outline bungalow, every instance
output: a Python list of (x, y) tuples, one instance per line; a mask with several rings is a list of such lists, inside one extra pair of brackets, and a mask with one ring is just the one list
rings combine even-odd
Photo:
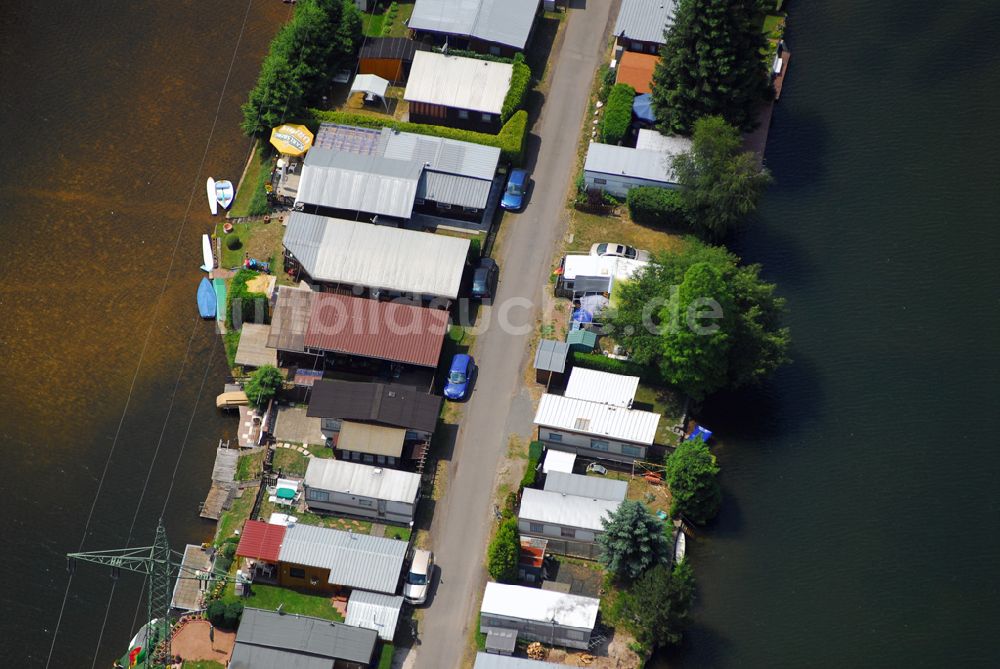
[(358, 290), (366, 290), (375, 298), (414, 295), (426, 300), (438, 300), (444, 306), (458, 296), (470, 242), (465, 239), (356, 221), (329, 218), (294, 211), (289, 218), (283, 241), (287, 261), (312, 283), (321, 285), (326, 289), (358, 294)]
[(430, 50), (430, 46), (425, 43), (400, 37), (367, 37), (360, 50), (358, 74), (372, 74), (392, 82), (402, 82), (406, 80), (412, 64), (414, 54), (418, 51)]
[(547, 448), (575, 453), (580, 456), (628, 464), (637, 459), (644, 459), (649, 447), (653, 443), (660, 418), (659, 414), (596, 402), (548, 394), (544, 394), (541, 399), (534, 420), (538, 428), (538, 437)]
[(576, 649), (587, 649), (597, 620), (600, 600), (593, 598), (522, 586), (501, 584), (490, 582), (486, 586), (480, 611), (480, 632), (487, 634), (493, 630), (514, 630), (520, 639)]
[(396, 594), (407, 548), (407, 542), (303, 524), (279, 525), (256, 520), (246, 520), (235, 555), (244, 559), (244, 564), (253, 578), (277, 582), (280, 586), (325, 593), (330, 593), (343, 589)]
[(311, 458), (307, 467), (304, 483), (306, 504), (311, 511), (327, 512), (376, 520), (381, 523), (412, 524), (420, 496), (420, 474), (340, 460), (321, 458)]
[(417, 52), (415, 56), (403, 98), (409, 103), (409, 121), (414, 122), (448, 126), (489, 133), (497, 133), (501, 126), (500, 114), (511, 82), (513, 68), (511, 64), (447, 55), (431, 52)]
[(596, 560), (600, 551), (595, 539), (604, 531), (603, 520), (616, 511), (626, 496), (627, 486), (626, 482), (558, 472), (552, 472), (546, 476), (545, 490), (525, 489), (523, 493), (518, 518), (518, 527), (522, 536), (548, 539), (548, 552)]
[(676, 6), (676, 0), (622, 0), (619, 12), (613, 32), (616, 39), (616, 47), (627, 51), (651, 54), (658, 54), (665, 41), (665, 34), (672, 24)]
[(610, 145), (593, 142), (589, 145), (584, 167), (584, 179), (587, 190), (599, 190), (619, 198), (625, 198), (630, 189), (637, 186), (648, 186), (672, 189), (679, 188), (671, 163), (673, 156), (690, 151), (690, 140), (676, 137), (672, 139), (670, 150), (652, 150)]
[(366, 669), (374, 665), (378, 634), (373, 630), (317, 618), (247, 607), (243, 612), (229, 664), (229, 669), (272, 669), (276, 667), (296, 667), (304, 669)]
[(648, 261), (610, 256), (578, 255), (566, 255), (563, 259), (557, 275), (555, 295), (575, 299), (586, 295), (603, 294), (611, 295), (615, 282), (628, 281), (640, 270), (648, 265)]
[(421, 447), (427, 444), (436, 426), (442, 398), (406, 385), (329, 380), (321, 380), (314, 384), (306, 415), (321, 418), (321, 430), (328, 439), (328, 445), (338, 450), (340, 459), (395, 466), (409, 456), (418, 455)]
[(524, 50), (530, 40), (541, 0), (417, 0), (407, 26), (418, 40), (428, 37), (439, 44), (443, 44), (453, 49), (466, 49), (499, 56), (513, 56), (516, 52)]

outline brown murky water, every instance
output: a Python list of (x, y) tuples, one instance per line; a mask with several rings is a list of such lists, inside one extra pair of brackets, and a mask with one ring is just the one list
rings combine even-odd
[[(211, 227), (202, 185), (209, 174), (237, 179), (250, 145), (238, 131), (239, 110), (270, 37), (289, 9), (276, 0), (245, 2), (53, 2), (9, 6), (0, 16), (0, 117), (5, 121), (0, 156), (0, 249), (0, 345), (6, 401), (0, 419), (0, 445), (6, 472), (2, 521), (7, 579), (0, 593), (0, 658), (2, 666), (44, 667), (68, 579), (63, 553), (124, 546), (135, 518), (132, 546), (149, 543), (176, 465), (178, 474), (164, 516), (174, 548), (209, 537), (214, 526), (200, 522), (196, 508), (207, 490), (215, 443), (235, 434), (235, 420), (217, 415), (212, 402), (225, 377), (224, 353), (212, 325), (198, 320), (194, 294), (201, 277), (200, 235)], [(132, 635), (142, 579), (123, 576), (118, 583), (102, 640), (98, 643), (112, 585), (104, 569), (81, 565), (73, 579), (51, 666), (108, 666)], [(202, 161), (235, 49), (236, 57), (202, 170)], [(107, 461), (108, 467), (86, 536), (84, 530)]]

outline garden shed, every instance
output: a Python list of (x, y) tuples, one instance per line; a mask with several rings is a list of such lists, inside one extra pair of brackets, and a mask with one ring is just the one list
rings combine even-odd
[(480, 632), (487, 634), (495, 628), (517, 631), (520, 638), (568, 648), (587, 649), (597, 620), (600, 600), (593, 598), (522, 586), (489, 582), (486, 586), (480, 611)]

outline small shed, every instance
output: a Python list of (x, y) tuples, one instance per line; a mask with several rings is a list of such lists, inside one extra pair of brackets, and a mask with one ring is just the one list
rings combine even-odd
[(596, 623), (600, 601), (594, 598), (579, 596), (522, 586), (502, 584), (490, 582), (486, 586), (480, 612), (480, 632), (486, 634), (497, 628), (517, 631), (520, 638), (539, 641), (551, 645), (587, 650)]
[(493, 628), (488, 631), (485, 643), (485, 651), (488, 653), (508, 656), (513, 655), (517, 645), (518, 632), (516, 630)]
[(591, 353), (597, 348), (598, 335), (593, 331), (580, 328), (572, 330), (567, 334), (567, 339), (566, 344), (570, 351), (586, 353)]
[(548, 474), (552, 472), (561, 472), (569, 474), (573, 473), (576, 457), (575, 453), (553, 450), (547, 450), (543, 466), (543, 473)]
[(388, 107), (385, 99), (387, 90), (390, 82), (386, 79), (373, 74), (358, 74), (355, 78), (350, 90), (350, 94), (359, 93), (364, 93), (365, 97), (365, 101), (374, 101), (375, 98), (379, 98), (388, 112)]
[(351, 626), (375, 630), (383, 641), (392, 642), (395, 634), (403, 601), (402, 596), (377, 593), (358, 590), (353, 590), (348, 600), (345, 623)]
[(536, 372), (536, 382), (548, 387), (552, 380), (562, 378), (567, 368), (567, 359), (570, 348), (568, 343), (553, 340), (543, 339), (539, 343), (535, 356), (534, 365)]
[(368, 37), (359, 53), (359, 74), (373, 74), (392, 82), (404, 82), (408, 77), (416, 51), (430, 51), (430, 46), (424, 42), (399, 37), (395, 38), (391, 37), (373, 38)]
[(242, 328), (235, 358), (235, 363), (240, 366), (258, 368), (266, 365), (277, 366), (277, 349), (266, 347), (270, 331), (270, 325), (244, 323)]

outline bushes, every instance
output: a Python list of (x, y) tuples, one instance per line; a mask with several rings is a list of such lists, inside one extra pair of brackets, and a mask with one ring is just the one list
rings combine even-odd
[(622, 375), (631, 376), (638, 376), (642, 381), (661, 385), (662, 379), (655, 366), (645, 366), (632, 361), (615, 359), (599, 354), (572, 352), (572, 363), (580, 367)]
[(241, 619), (244, 607), (243, 603), (238, 601), (231, 601), (227, 603), (220, 600), (215, 600), (207, 607), (206, 616), (211, 624), (216, 627), (222, 629), (233, 630), (237, 628)]
[(241, 269), (234, 275), (229, 288), (227, 306), (227, 316), (226, 321), (229, 326), (238, 329), (245, 322), (268, 323), (268, 302), (266, 296), (262, 293), (251, 293), (247, 288), (246, 283), (258, 275), (258, 273), (247, 269)]
[(502, 523), (488, 548), (488, 571), (491, 577), (498, 582), (515, 582), (517, 578), (517, 568), (520, 549), (520, 540), (516, 518), (512, 518)]
[(283, 383), (284, 377), (279, 369), (271, 365), (266, 365), (257, 369), (246, 384), (245, 392), (251, 405), (260, 408), (264, 407), (274, 396)]
[(389, 642), (383, 642), (379, 656), (378, 669), (391, 669), (395, 649), (393, 644)]
[(523, 147), (527, 129), (528, 116), (525, 110), (515, 112), (496, 135), (440, 126), (412, 123), (353, 113), (334, 111), (325, 111), (313, 109), (311, 113), (315, 122), (327, 122), (373, 128), (389, 127), (397, 130), (481, 144), (500, 148), (503, 159), (519, 166), (523, 160)]
[(627, 202), (632, 219), (637, 223), (659, 227), (672, 227), (683, 225), (686, 221), (686, 210), (681, 193), (677, 190), (648, 186), (633, 187), (628, 191)]
[(626, 84), (616, 84), (612, 88), (599, 125), (599, 134), (602, 143), (617, 145), (622, 141), (631, 123), (633, 102), (635, 95), (635, 88)]
[(397, 18), (398, 10), (398, 3), (394, 0), (388, 7), (384, 15), (384, 19), (382, 29), (382, 36), (389, 36), (391, 32), (393, 24)]
[(510, 85), (502, 106), (501, 115), (501, 122), (506, 123), (514, 113), (523, 107), (526, 95), (530, 86), (532, 74), (530, 69), (524, 61), (524, 54), (518, 53), (514, 58), (512, 75)]
[(243, 243), (238, 234), (231, 233), (226, 236), (225, 241), (226, 245), (229, 250), (236, 251), (243, 247)]
[(542, 450), (542, 443), (539, 441), (532, 441), (529, 447), (529, 456), (526, 470), (521, 481), (521, 488), (525, 488), (533, 486), (536, 479), (538, 466), (541, 460)]

